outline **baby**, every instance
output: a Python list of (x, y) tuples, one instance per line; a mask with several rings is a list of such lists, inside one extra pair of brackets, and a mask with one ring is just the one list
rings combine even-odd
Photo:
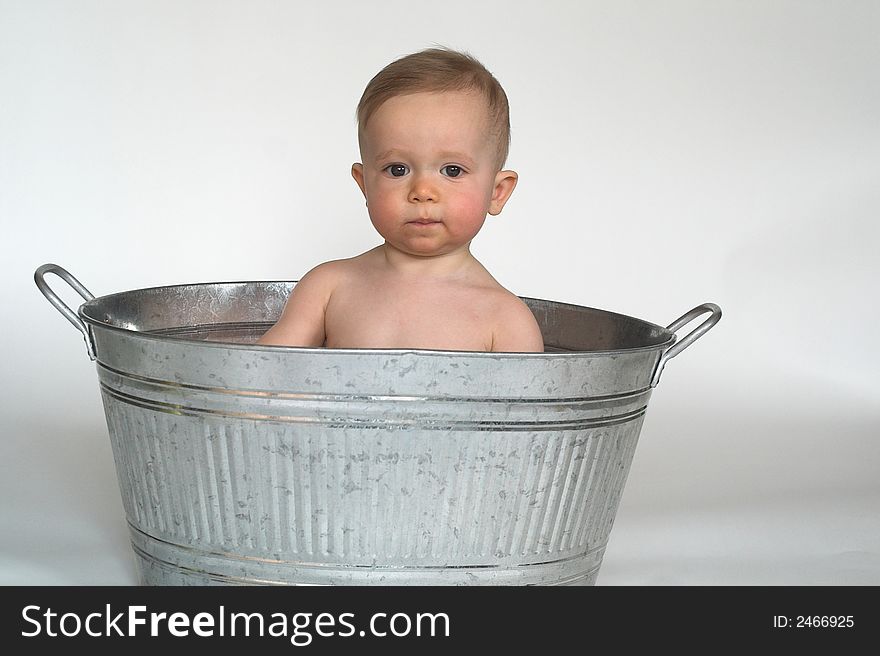
[(509, 113), (506, 94), (493, 75), (469, 54), (434, 48), (408, 55), (387, 65), (368, 83), (357, 109), (361, 163), (354, 163), (351, 173), (365, 197), (370, 219), (385, 243), (355, 257), (323, 263), (311, 270), (295, 285), (279, 320), (258, 340), (257, 344), (341, 348), (404, 348), (470, 351), (543, 352), (542, 334), (529, 308), (515, 295), (500, 285), (470, 252), (470, 244), (488, 215), (499, 215), (517, 184), (517, 173), (503, 169), (509, 146)]

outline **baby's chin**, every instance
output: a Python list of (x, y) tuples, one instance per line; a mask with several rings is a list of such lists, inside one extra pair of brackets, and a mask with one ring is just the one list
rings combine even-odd
[(427, 240), (412, 240), (406, 243), (396, 242), (391, 242), (386, 239), (386, 245), (401, 253), (416, 258), (432, 258), (453, 255), (457, 253), (469, 254), (469, 242), (465, 244), (448, 244), (438, 245)]

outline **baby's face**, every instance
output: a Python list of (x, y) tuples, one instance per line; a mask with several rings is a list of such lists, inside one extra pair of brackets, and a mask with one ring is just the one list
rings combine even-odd
[(376, 110), (361, 135), (361, 153), (364, 163), (354, 165), (352, 173), (364, 193), (372, 223), (389, 244), (412, 255), (438, 255), (466, 249), (483, 224), (487, 213), (498, 214), (515, 186), (516, 178), (498, 171), (496, 145), (488, 127), (488, 112), (484, 98), (475, 92), (449, 92), (445, 93), (419, 93), (391, 98)]

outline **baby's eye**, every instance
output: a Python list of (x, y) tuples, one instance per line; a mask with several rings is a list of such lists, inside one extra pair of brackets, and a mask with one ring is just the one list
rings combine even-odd
[(454, 178), (459, 176), (463, 171), (460, 166), (452, 165), (447, 165), (441, 168), (441, 173), (446, 176)]
[(389, 172), (393, 177), (401, 177), (407, 174), (409, 171), (407, 166), (400, 164), (393, 164), (388, 166), (385, 170)]

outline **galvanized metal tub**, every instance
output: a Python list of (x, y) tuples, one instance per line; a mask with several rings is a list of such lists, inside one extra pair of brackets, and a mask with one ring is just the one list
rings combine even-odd
[[(64, 268), (46, 263), (34, 273), (38, 288), (84, 335), (90, 357), (96, 362), (120, 489), (143, 584), (344, 584), (348, 585), (595, 584), (652, 390), (666, 362), (711, 328), (722, 316), (716, 304), (701, 304), (665, 328), (626, 315), (539, 299), (524, 299), (537, 318), (547, 346), (545, 354), (483, 353), (442, 351), (293, 348), (252, 344), (278, 318), (294, 282), (244, 282), (193, 284), (126, 291), (96, 298)], [(45, 283), (47, 272), (63, 278), (86, 299), (75, 314)], [(707, 312), (710, 316), (678, 343), (675, 331)]]

